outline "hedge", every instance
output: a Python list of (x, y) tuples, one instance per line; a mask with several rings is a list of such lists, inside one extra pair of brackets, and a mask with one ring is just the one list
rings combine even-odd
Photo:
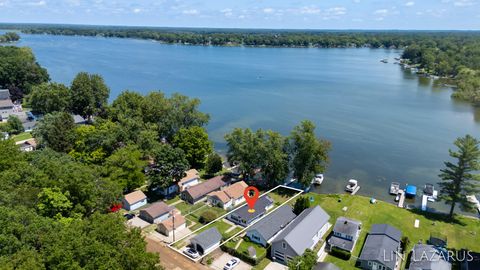
[(257, 258), (253, 258), (246, 254), (238, 251), (236, 249), (228, 247), (227, 245), (222, 245), (221, 248), (222, 251), (226, 252), (235, 257), (237, 257), (241, 260), (246, 262), (252, 265), (256, 265), (260, 263), (266, 256), (268, 252), (268, 251), (261, 255), (256, 257)]
[(341, 249), (337, 247), (333, 247), (330, 252), (330, 254), (341, 259), (345, 260), (349, 260), (351, 257), (351, 253), (342, 249)]

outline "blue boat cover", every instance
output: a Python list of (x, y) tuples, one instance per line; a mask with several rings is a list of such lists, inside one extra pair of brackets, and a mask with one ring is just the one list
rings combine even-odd
[(409, 195), (416, 195), (417, 187), (412, 185), (408, 185), (406, 188), (406, 194)]

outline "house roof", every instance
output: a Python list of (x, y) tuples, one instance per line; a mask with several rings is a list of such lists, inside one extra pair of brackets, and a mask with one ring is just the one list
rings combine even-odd
[(387, 266), (391, 269), (395, 269), (396, 260), (397, 254), (400, 244), (401, 232), (395, 228), (386, 224), (374, 224), (370, 232), (367, 237), (359, 258), (366, 261), (377, 261), (382, 263)]
[(10, 100), (12, 99), (0, 99), (0, 107), (13, 107), (14, 105), (12, 101)]
[(209, 192), (208, 196), (212, 196), (212, 197), (214, 196), (218, 198), (218, 199), (224, 203), (226, 203), (230, 201), (230, 197), (223, 191), (215, 191), (210, 193)]
[(141, 191), (139, 190), (137, 191), (136, 191), (129, 193), (124, 196), (125, 201), (126, 201), (131, 205), (136, 203), (147, 198), (145, 194)]
[(241, 182), (237, 182), (229, 186), (223, 190), (229, 197), (233, 199), (237, 199), (243, 197), (245, 189), (246, 188), (249, 186), (243, 181), (239, 181)]
[(10, 94), (8, 89), (0, 89), (0, 100), (3, 100), (10, 99)]
[(162, 202), (157, 202), (142, 210), (140, 210), (145, 212), (153, 218), (156, 218), (163, 215), (168, 212), (169, 212), (174, 209), (174, 208), (167, 205), (166, 203)]
[(328, 243), (332, 246), (338, 247), (347, 250), (352, 251), (354, 244), (354, 242), (352, 241), (341, 238), (334, 235), (328, 239)]
[(320, 206), (316, 206), (311, 208), (306, 209), (293, 221), (275, 238), (274, 242), (280, 241), (284, 241), (288, 243), (291, 248), (299, 255), (303, 254), (306, 249), (311, 247), (313, 243), (311, 238), (327, 223), (328, 223), (330, 217)]
[(182, 225), (185, 224), (185, 218), (180, 214), (174, 214), (175, 220), (173, 220), (173, 217), (169, 217), (169, 218), (161, 222), (159, 225), (165, 227), (168, 231), (172, 231), (173, 229), (173, 227), (174, 223), (176, 228), (177, 228)]
[(443, 256), (441, 251), (433, 246), (432, 245), (416, 244), (413, 249), (411, 261), (409, 267), (410, 270), (434, 269), (437, 270), (451, 270), (451, 264), (443, 259), (448, 257), (447, 253)]
[(194, 179), (199, 178), (199, 172), (195, 169), (191, 169), (185, 172), (186, 176), (179, 180), (178, 184), (181, 185), (186, 182), (188, 182)]
[(355, 235), (359, 229), (359, 227), (361, 224), (361, 222), (356, 220), (345, 218), (347, 217), (339, 217), (337, 219), (333, 229), (334, 232), (336, 232), (348, 235)]
[(253, 213), (248, 212), (250, 206), (246, 205), (245, 205), (234, 211), (231, 215), (235, 215), (240, 219), (245, 220), (247, 224), (251, 222), (253, 220), (264, 214), (265, 214), (266, 210), (267, 207), (273, 204), (273, 200), (267, 195), (261, 197), (259, 197), (254, 206), (255, 212)]
[(255, 230), (267, 241), (280, 231), (286, 227), (288, 223), (289, 223), (297, 216), (293, 213), (293, 209), (288, 205), (283, 205), (267, 216), (255, 224), (251, 227), (250, 227), (249, 231)]
[(213, 227), (209, 229), (200, 233), (191, 239), (191, 243), (195, 243), (201, 246), (205, 250), (217, 244), (222, 240), (222, 236), (216, 227)]
[(313, 270), (340, 270), (340, 268), (335, 265), (331, 263), (325, 262), (319, 262), (314, 266)]
[(212, 178), (204, 182), (189, 188), (183, 192), (189, 193), (194, 200), (198, 199), (213, 191), (217, 190), (226, 185), (226, 184), (223, 180), (223, 176), (219, 176)]

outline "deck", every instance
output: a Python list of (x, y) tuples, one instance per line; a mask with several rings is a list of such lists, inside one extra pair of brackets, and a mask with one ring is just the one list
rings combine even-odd
[(404, 190), (399, 190), (400, 198), (398, 203), (398, 207), (403, 208), (404, 206), (405, 197), (405, 193)]
[(426, 194), (422, 195), (422, 202), (421, 207), (422, 211), (426, 211), (427, 209), (428, 195), (424, 195)]
[(360, 189), (360, 186), (357, 186), (352, 192), (351, 194), (352, 196), (356, 194)]

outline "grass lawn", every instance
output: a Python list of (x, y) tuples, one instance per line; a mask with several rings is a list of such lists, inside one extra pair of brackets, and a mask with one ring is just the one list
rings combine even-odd
[[(320, 205), (331, 216), (330, 223), (334, 224), (337, 217), (344, 216), (358, 220), (363, 223), (360, 237), (352, 253), (352, 257), (348, 262), (329, 255), (327, 256), (325, 261), (334, 263), (342, 269), (353, 269), (355, 264), (355, 257), (358, 257), (368, 232), (373, 224), (384, 223), (392, 225), (401, 231), (403, 236), (407, 236), (410, 240), (410, 244), (407, 248), (407, 253), (411, 250), (414, 244), (420, 241), (424, 243), (430, 237), (430, 233), (440, 233), (444, 235), (448, 238), (448, 247), (457, 249), (466, 248), (475, 251), (480, 251), (480, 223), (479, 219), (462, 216), (456, 216), (457, 221), (452, 223), (445, 220), (446, 216), (439, 214), (417, 213), (411, 210), (403, 209), (399, 208), (394, 205), (385, 202), (379, 201), (375, 204), (370, 204), (369, 198), (360, 196), (316, 194), (308, 193), (308, 197), (313, 196), (314, 200), (313, 205)], [(414, 228), (414, 223), (415, 219), (420, 220), (420, 228)], [(341, 210), (345, 206), (349, 209), (345, 212)]]
[(30, 132), (25, 132), (21, 133), (17, 135), (12, 136), (13, 140), (16, 142), (26, 140), (32, 138), (32, 136)]
[(267, 258), (265, 258), (261, 260), (259, 264), (253, 267), (252, 270), (262, 270), (266, 268), (268, 264), (270, 264), (272, 261)]
[(173, 207), (176, 207), (182, 214), (183, 215), (188, 215), (189, 213), (193, 212), (198, 209), (205, 206), (205, 204), (203, 203), (198, 203), (193, 205), (185, 202), (182, 202), (177, 204)]
[[(252, 242), (245, 240), (245, 237), (236, 250), (247, 255), (249, 254), (248, 252), (248, 248), (251, 246), (255, 248), (257, 257), (260, 257), (264, 255), (267, 251), (264, 247)], [(224, 244), (228, 247), (233, 248), (238, 244), (238, 241), (233, 241), (237, 239), (232, 239), (232, 240)]]
[(173, 198), (165, 201), (166, 204), (169, 205), (176, 202), (181, 200), (180, 196), (176, 196)]

